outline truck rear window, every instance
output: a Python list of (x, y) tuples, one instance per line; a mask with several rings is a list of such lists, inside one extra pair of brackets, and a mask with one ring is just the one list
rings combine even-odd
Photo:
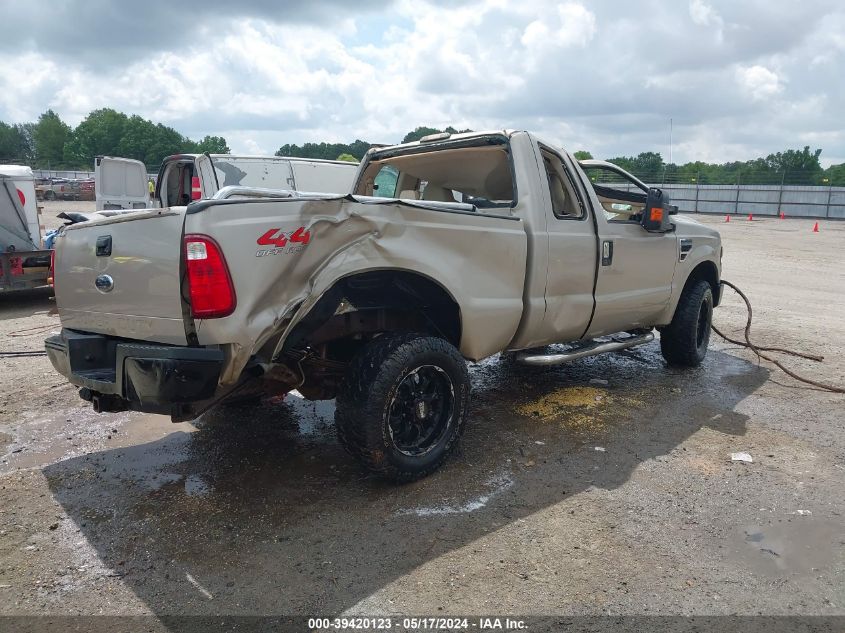
[(483, 208), (510, 207), (515, 199), (509, 148), (505, 143), (466, 147), (439, 148), (426, 151), (416, 148), (410, 153), (390, 156), (383, 159), (374, 158), (368, 166), (356, 189), (356, 194), (414, 200), (467, 203)]

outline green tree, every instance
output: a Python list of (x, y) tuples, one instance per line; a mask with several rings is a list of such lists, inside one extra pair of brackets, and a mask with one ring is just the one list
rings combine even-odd
[(152, 141), (147, 148), (145, 163), (150, 170), (154, 169), (158, 167), (165, 157), (175, 154), (186, 153), (197, 153), (197, 144), (179, 133), (173, 128), (160, 123), (155, 125), (155, 130)]
[(166, 156), (181, 153), (200, 153), (205, 152), (226, 153), (230, 151), (223, 137), (207, 136), (199, 142), (192, 141), (171, 127), (145, 119), (137, 115), (128, 116), (109, 108), (92, 111), (68, 136), (64, 149), (64, 159), (67, 164), (77, 167), (90, 169), (96, 155), (109, 155), (130, 158), (143, 161), (149, 170), (155, 170)]
[(305, 143), (301, 146), (294, 144), (286, 144), (279, 148), (275, 153), (276, 156), (283, 156), (307, 158), (334, 160), (341, 154), (350, 154), (356, 161), (360, 160), (371, 146), (367, 141), (357, 140), (350, 144), (334, 143)]
[(439, 133), (442, 131), (435, 128), (423, 126), (420, 126), (405, 135), (401, 142), (404, 143), (419, 141), (422, 137)]
[(43, 168), (57, 168), (63, 165), (64, 157), (64, 147), (71, 129), (54, 111), (48, 109), (45, 113), (41, 114), (34, 126), (32, 135), (33, 139), (35, 159), (35, 166)]
[(7, 162), (24, 163), (31, 163), (34, 153), (32, 137), (34, 124), (7, 124), (0, 121), (0, 159)]
[(206, 135), (203, 139), (196, 144), (196, 153), (225, 154), (231, 153), (231, 151), (227, 144), (226, 139), (220, 136), (214, 136)]
[(593, 155), (589, 151), (583, 150), (579, 150), (574, 152), (573, 156), (578, 160), (588, 160), (593, 159)]
[(663, 174), (664, 164), (661, 154), (654, 152), (643, 152), (634, 157), (620, 157), (608, 159), (611, 162), (644, 179), (654, 180)]
[(342, 153), (337, 156), (336, 160), (340, 161), (353, 162), (360, 162), (357, 158), (351, 154), (347, 153)]
[(117, 156), (143, 161), (149, 167), (153, 160), (149, 155), (151, 147), (155, 144), (157, 137), (157, 129), (155, 124), (137, 115), (131, 115), (126, 121), (118, 146), (115, 151)]
[(418, 141), (425, 136), (441, 133), (448, 133), (452, 134), (461, 133), (472, 132), (472, 129), (458, 130), (451, 126), (449, 126), (442, 130), (424, 126), (420, 126), (411, 132), (407, 133), (401, 142), (404, 143)]
[(845, 187), (845, 162), (837, 165), (832, 165), (825, 170), (818, 178), (819, 184), (826, 186), (841, 187)]
[(73, 131), (69, 136), (64, 149), (64, 160), (67, 164), (82, 168), (91, 169), (94, 157), (100, 155), (119, 155), (119, 146), (124, 134), (128, 119), (127, 115), (110, 108), (104, 108), (91, 112)]
[(348, 153), (355, 157), (358, 160), (362, 159), (368, 150), (371, 148), (372, 144), (366, 141), (357, 139), (348, 146)]

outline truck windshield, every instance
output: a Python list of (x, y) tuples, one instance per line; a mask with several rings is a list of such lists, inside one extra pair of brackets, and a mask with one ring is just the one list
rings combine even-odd
[(515, 199), (509, 148), (503, 143), (469, 147), (439, 148), (426, 151), (417, 148), (406, 154), (392, 155), (380, 160), (377, 155), (371, 160), (357, 186), (355, 194), (404, 199), (474, 204), (478, 208), (510, 207)]

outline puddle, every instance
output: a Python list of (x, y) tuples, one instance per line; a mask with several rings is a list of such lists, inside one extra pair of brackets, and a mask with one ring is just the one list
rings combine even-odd
[(765, 526), (751, 525), (745, 527), (741, 537), (745, 546), (739, 552), (743, 560), (747, 562), (750, 569), (758, 573), (782, 575), (783, 572), (808, 572), (837, 565), (837, 560), (829, 555), (833, 551), (841, 551), (842, 526), (826, 519), (817, 520), (810, 515)]
[(188, 496), (197, 497), (202, 497), (208, 495), (212, 490), (211, 486), (207, 483), (204, 480), (200, 475), (193, 474), (186, 477), (184, 486), (185, 488), (185, 492)]
[(40, 468), (71, 458), (92, 452), (110, 444), (110, 440), (124, 428), (136, 415), (128, 412), (113, 414), (97, 414), (89, 406), (79, 406), (42, 415), (37, 412), (23, 412), (14, 425), (5, 425), (1, 436), (7, 437), (5, 451), (0, 458), (0, 474), (21, 470)]
[(308, 401), (297, 391), (292, 391), (285, 397), (284, 402), (292, 411), (293, 416), (297, 418), (300, 433), (307, 435), (316, 435), (322, 430), (320, 427), (333, 424), (335, 411), (335, 400)]

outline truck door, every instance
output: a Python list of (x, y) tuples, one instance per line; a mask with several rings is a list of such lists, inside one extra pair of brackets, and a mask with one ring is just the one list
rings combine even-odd
[(140, 161), (124, 158), (99, 156), (95, 160), (95, 187), (96, 207), (97, 211), (121, 209), (142, 209), (150, 206), (150, 199), (147, 173), (145, 165)]
[(546, 308), (542, 326), (542, 339), (548, 341), (567, 342), (579, 339), (587, 329), (593, 310), (593, 290), (596, 266), (596, 236), (594, 227), (588, 211), (588, 205), (575, 185), (575, 175), (556, 151), (544, 146), (539, 146), (548, 185), (544, 189), (547, 208), (548, 262), (545, 297)]
[(208, 154), (204, 154), (197, 157), (194, 163), (195, 171), (195, 177), (199, 179), (199, 184), (202, 198), (207, 199), (212, 198), (219, 188), (211, 156)]
[(589, 193), (593, 208), (596, 212), (599, 240), (599, 262), (595, 293), (595, 312), (587, 337), (593, 337), (639, 327), (651, 327), (670, 301), (673, 277), (678, 257), (678, 244), (674, 232), (654, 233), (646, 231), (639, 222), (638, 215), (644, 207), (645, 197), (640, 183), (621, 170), (590, 166), (587, 170), (592, 186)]

